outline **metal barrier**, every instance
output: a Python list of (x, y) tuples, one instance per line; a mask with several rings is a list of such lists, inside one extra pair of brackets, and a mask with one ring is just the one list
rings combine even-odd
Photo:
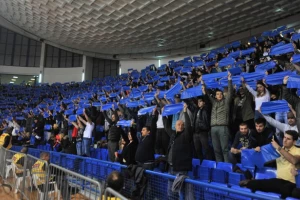
[[(45, 200), (49, 198), (47, 197), (52, 197), (56, 195), (57, 194), (53, 191), (49, 191), (48, 193), (48, 184), (50, 180), (48, 176), (47, 177), (49, 168), (47, 160), (48, 156), (46, 155), (45, 154), (43, 159), (31, 155), (27, 155), (27, 168), (31, 173), (32, 183), (30, 193), (30, 199)], [(51, 155), (47, 152), (45, 153), (50, 156)]]
[[(105, 183), (106, 177), (111, 171), (116, 170), (124, 174), (126, 166), (115, 163), (100, 160), (91, 158), (86, 158), (74, 155), (63, 154), (56, 152), (51, 152), (51, 163), (56, 163), (50, 165), (49, 173), (47, 177), (50, 177), (50, 182), (55, 182), (57, 186), (57, 190), (61, 192), (63, 199), (68, 199), (72, 196), (72, 199), (95, 199), (100, 196), (101, 192), (100, 186), (102, 182)], [(158, 200), (171, 199), (227, 199), (231, 200), (248, 199), (279, 199), (278, 196), (267, 196), (270, 194), (253, 193), (248, 189), (235, 186), (231, 188), (224, 184), (202, 182), (198, 180), (185, 179), (183, 188), (178, 192), (172, 192), (171, 187), (176, 177), (169, 174), (146, 170), (145, 173), (148, 179), (147, 187), (144, 193), (144, 199), (154, 199)], [(132, 189), (135, 185), (135, 180), (125, 177), (124, 189), (120, 193), (127, 197), (131, 197)], [(28, 168), (34, 163), (30, 160), (39, 160), (29, 155), (28, 156)], [(48, 190), (43, 192), (47, 193), (53, 191), (54, 185), (45, 187)], [(31, 153), (36, 155), (40, 150), (31, 150)], [(0, 159), (4, 159), (1, 153), (0, 151)], [(58, 198), (57, 195), (53, 198)]]
[[(76, 173), (54, 164), (50, 164), (49, 166), (48, 177), (52, 177), (48, 185), (48, 191), (56, 187), (57, 187), (58, 194), (62, 196), (62, 199), (69, 199), (76, 200), (74, 199), (83, 200), (87, 200), (94, 199), (96, 200), (101, 199), (101, 195), (102, 195), (101, 191), (101, 186), (99, 182), (90, 178), (84, 176), (78, 173)], [(57, 196), (53, 198), (56, 199), (60, 200), (60, 196)]]
[(29, 195), (27, 191), (26, 190), (26, 186), (31, 184), (30, 171), (25, 169), (27, 169), (27, 155), (19, 152), (8, 150), (4, 148), (0, 147), (0, 174), (5, 185), (11, 186), (10, 187), (17, 196), (18, 198), (23, 199), (29, 199)]
[(115, 197), (116, 199), (123, 200), (128, 200), (128, 199), (116, 191), (111, 188), (110, 189), (109, 187), (105, 189), (104, 196), (104, 200), (110, 199), (111, 197)]

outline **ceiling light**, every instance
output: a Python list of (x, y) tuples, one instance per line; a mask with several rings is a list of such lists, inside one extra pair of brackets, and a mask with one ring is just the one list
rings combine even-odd
[(36, 79), (33, 78), (30, 80), (34, 81)]
[(17, 76), (13, 76), (14, 79), (19, 77), (17, 77)]
[(15, 82), (9, 82), (13, 84)]
[(278, 8), (274, 11), (277, 12), (282, 12), (284, 10), (282, 8)]
[(11, 79), (12, 81), (16, 81), (16, 79)]
[(209, 35), (208, 34), (208, 38), (211, 38), (213, 36)]

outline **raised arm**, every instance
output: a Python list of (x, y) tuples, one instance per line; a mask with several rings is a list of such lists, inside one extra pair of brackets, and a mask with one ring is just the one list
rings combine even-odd
[(86, 110), (84, 108), (84, 114), (85, 118), (89, 124), (92, 124), (92, 121), (91, 120), (86, 113)]
[(261, 109), (259, 109), (258, 112), (260, 112), (262, 115), (266, 120), (266, 121), (274, 127), (278, 129), (282, 132), (286, 131), (285, 130), (285, 124), (278, 121), (269, 116), (265, 115), (261, 113)]
[(85, 125), (88, 123), (80, 116), (78, 116), (79, 120)]
[(289, 77), (287, 75), (285, 78), (284, 76), (283, 83), (283, 87), (282, 85), (283, 93), (283, 97), (287, 102), (293, 106), (293, 108), (295, 108), (297, 103), (300, 101), (299, 98), (292, 94), (290, 92), (286, 85)]
[(203, 95), (204, 95), (208, 98), (211, 103), (212, 104), (213, 104), (215, 100), (213, 99), (215, 98), (211, 97), (211, 95), (209, 93), (203, 80), (201, 80), (202, 86), (202, 91)]
[[(72, 125), (78, 129), (79, 128), (77, 124), (75, 122), (71, 122)], [(68, 121), (69, 122), (71, 121), (65, 116), (67, 115), (63, 115), (64, 119)]]
[(107, 115), (106, 111), (103, 111), (103, 114), (108, 123), (110, 124), (114, 123), (112, 121)]
[(273, 139), (271, 143), (274, 148), (279, 151), (279, 152), (283, 157), (284, 155), (284, 158), (292, 164), (295, 165), (299, 163), (300, 163), (300, 156), (298, 155), (296, 156), (292, 155), (287, 151), (282, 148), (276, 143), (274, 139)]
[(228, 91), (227, 96), (225, 100), (225, 101), (227, 105), (230, 104), (231, 104), (233, 93), (232, 77), (231, 73), (229, 71), (228, 73)]

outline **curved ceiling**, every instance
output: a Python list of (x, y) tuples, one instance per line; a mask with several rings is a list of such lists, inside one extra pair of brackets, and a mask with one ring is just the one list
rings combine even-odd
[(263, 24), (269, 23), (300, 12), (300, 0), (263, 0), (259, 1), (251, 0), (208, 0), (204, 1), (196, 0), (0, 0), (0, 15), (10, 22), (26, 31), (51, 42), (75, 49), (99, 53), (112, 54), (144, 53), (176, 49), (197, 44), (204, 44), (210, 41), (253, 28)]

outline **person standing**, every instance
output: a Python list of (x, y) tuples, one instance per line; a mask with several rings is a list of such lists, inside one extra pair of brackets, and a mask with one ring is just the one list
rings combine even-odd
[[(201, 89), (204, 95), (208, 95), (208, 99), (209, 98), (212, 105), (211, 122), (211, 134), (213, 146), (214, 151), (217, 163), (218, 162), (229, 162), (228, 155), (228, 151), (229, 129), (228, 127), (230, 123), (230, 105), (231, 103), (233, 90), (231, 74), (228, 71), (228, 92), (226, 98), (224, 96), (222, 91), (218, 90), (216, 92), (215, 98), (211, 97), (207, 91), (205, 86)], [(202, 85), (204, 84), (205, 85), (202, 80)]]
[(89, 116), (87, 115), (85, 109), (84, 112), (84, 116), (86, 120), (85, 120), (80, 116), (79, 115), (79, 119), (85, 126), (85, 128), (83, 133), (82, 146), (82, 154), (85, 156), (90, 156), (90, 149), (92, 138), (92, 133), (94, 129), (94, 124), (91, 120)]
[(193, 130), (193, 140), (196, 152), (197, 157), (202, 161), (203, 159), (207, 159), (211, 160), (212, 156), (210, 150), (208, 139), (208, 135), (210, 130), (210, 114), (205, 104), (206, 104), (203, 98), (199, 98), (198, 101), (198, 107), (194, 113), (193, 122), (193, 126), (192, 124)]

